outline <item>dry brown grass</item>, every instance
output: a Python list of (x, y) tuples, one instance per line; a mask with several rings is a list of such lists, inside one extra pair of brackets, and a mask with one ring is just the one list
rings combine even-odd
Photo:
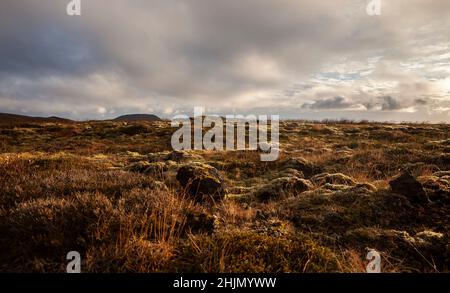
[[(448, 143), (449, 125), (390, 125), (363, 123), (309, 123), (289, 121), (281, 124), (281, 155), (277, 162), (261, 162), (258, 151), (234, 151), (228, 152), (196, 151), (179, 160), (170, 156), (170, 138), (172, 130), (167, 122), (125, 124), (116, 122), (57, 123), (16, 125), (0, 125), (0, 270), (6, 272), (61, 272), (65, 270), (67, 251), (78, 250), (83, 256), (82, 271), (90, 272), (364, 272), (366, 263), (365, 256), (367, 245), (382, 252), (383, 270), (388, 272), (415, 271), (426, 272), (449, 271), (450, 248), (441, 243), (449, 240), (450, 223), (448, 202), (434, 203), (424, 207), (412, 206), (405, 196), (393, 194), (387, 182), (402, 170), (411, 170), (415, 176), (430, 176), (436, 171), (449, 170)], [(176, 180), (176, 172), (180, 165), (200, 161), (216, 168), (233, 194), (215, 203), (194, 202)], [(361, 185), (314, 183), (312, 189), (301, 193), (288, 191), (286, 198), (256, 201), (253, 195), (262, 187), (269, 187), (274, 179), (290, 176), (310, 177), (320, 172), (345, 174)], [(313, 174), (302, 175), (302, 170), (284, 170), (287, 160), (303, 158), (314, 167)], [(423, 230), (433, 230), (443, 237), (433, 242), (421, 242), (417, 235)], [(149, 172), (127, 167), (139, 162), (158, 163), (163, 167)], [(441, 179), (440, 184), (444, 186), (447, 179)]]

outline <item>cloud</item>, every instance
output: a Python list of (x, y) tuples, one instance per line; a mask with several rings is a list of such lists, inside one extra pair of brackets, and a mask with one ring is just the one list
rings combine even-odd
[[(194, 0), (190, 1), (140, 0), (96, 0), (82, 1), (82, 17), (65, 16), (66, 0), (3, 0), (0, 7), (0, 111), (69, 116), (73, 118), (93, 118), (128, 112), (141, 112), (151, 109), (157, 114), (169, 116), (173, 113), (191, 111), (194, 105), (213, 107), (221, 111), (269, 111), (276, 109), (282, 117), (314, 109), (316, 118), (326, 118), (333, 109), (350, 116), (375, 110), (377, 119), (383, 120), (389, 111), (397, 111), (416, 106), (423, 106), (423, 112), (415, 113), (412, 119), (449, 119), (442, 104), (450, 100), (450, 84), (447, 79), (450, 73), (450, 2), (438, 0), (384, 0), (381, 17), (366, 16), (366, 0), (336, 0), (333, 4), (312, 0), (228, 0)], [(108, 110), (104, 113), (98, 113), (99, 106)], [(433, 115), (439, 106), (438, 117)]]
[(104, 115), (107, 111), (108, 110), (104, 107), (100, 107), (97, 109), (97, 113), (102, 114), (100, 115)]
[(419, 105), (427, 105), (428, 103), (429, 102), (425, 99), (420, 98), (416, 99), (415, 98), (414, 102)]
[(402, 109), (402, 107), (398, 101), (394, 98), (391, 96), (380, 97), (383, 101), (381, 106), (381, 110), (385, 111), (389, 111)]
[(341, 97), (337, 97), (326, 99), (321, 99), (309, 104), (307, 103), (302, 105), (302, 108), (309, 109), (321, 110), (334, 109), (346, 109), (352, 106), (351, 105), (351, 104), (345, 101), (345, 98)]

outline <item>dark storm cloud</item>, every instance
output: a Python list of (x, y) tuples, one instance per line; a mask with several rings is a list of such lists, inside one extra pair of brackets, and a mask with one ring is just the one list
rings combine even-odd
[(419, 105), (427, 105), (428, 103), (429, 102), (425, 99), (417, 98), (419, 99), (415, 99), (414, 102)]
[(389, 111), (402, 110), (407, 108), (407, 106), (402, 102), (395, 98), (391, 96), (382, 96), (375, 99), (374, 99), (363, 104), (367, 110), (379, 109), (382, 111)]
[(326, 99), (320, 99), (316, 101), (313, 103), (308, 104), (304, 104), (303, 103), (302, 108), (307, 109), (316, 109), (320, 110), (335, 109), (343, 109), (351, 107), (350, 103), (346, 102), (345, 98), (341, 97), (337, 97)]
[[(194, 104), (230, 110), (259, 107), (270, 109), (280, 106), (280, 114), (298, 110), (342, 110), (360, 105), (366, 111), (375, 99), (373, 110), (400, 110), (413, 102), (409, 97), (438, 96), (442, 100), (448, 99), (427, 80), (418, 77), (423, 67), (440, 70), (426, 72), (430, 77), (445, 76), (447, 60), (450, 11), (450, 3), (446, 1), (395, 0), (383, 2), (383, 16), (370, 18), (365, 12), (366, 0), (335, 0), (332, 5), (327, 1), (305, 0), (193, 0), (189, 1), (143, 0), (82, 0), (82, 17), (70, 17), (65, 14), (65, 7), (69, 0), (1, 0), (0, 8), (0, 111), (66, 113), (71, 112), (73, 117), (101, 117), (130, 109), (140, 112), (152, 111), (170, 116), (173, 112), (191, 109)], [(335, 72), (339, 76), (349, 77), (343, 80), (329, 78), (324, 74), (319, 85), (311, 82), (310, 78), (327, 72)], [(409, 76), (399, 74), (400, 63), (411, 67)], [(394, 92), (397, 99), (379, 101), (376, 97), (389, 95)], [(385, 61), (383, 68), (375, 61), (369, 64), (367, 60), (374, 57)], [(359, 83), (353, 83), (351, 88), (345, 88), (345, 82), (353, 82), (356, 75)], [(389, 82), (397, 82), (397, 89), (389, 88)], [(342, 70), (340, 64), (349, 65)], [(353, 68), (355, 62), (360, 68)]]
[(51, 26), (36, 27), (28, 30), (23, 28), (7, 32), (1, 37), (0, 55), (3, 60), (0, 64), (0, 74), (7, 75), (18, 75), (22, 76), (33, 75), (64, 74), (81, 74), (98, 68), (98, 64), (99, 56), (95, 56), (91, 47), (85, 42), (81, 36), (67, 35), (67, 32), (63, 28)]
[[(14, 76), (28, 77), (33, 78), (37, 75), (42, 76), (57, 74), (79, 75), (96, 70), (101, 66), (102, 57), (95, 47), (96, 45), (87, 33), (78, 27), (63, 21), (58, 17), (52, 17), (39, 5), (40, 1), (16, 1), (4, 0), (0, 5), (0, 73), (3, 77)], [(48, 1), (42, 1), (44, 7), (48, 6)], [(64, 7), (64, 1), (60, 1), (60, 7)]]
[(381, 110), (385, 111), (389, 111), (402, 109), (402, 107), (398, 101), (394, 98), (391, 96), (387, 96), (379, 98), (383, 100), (383, 101), (381, 105)]

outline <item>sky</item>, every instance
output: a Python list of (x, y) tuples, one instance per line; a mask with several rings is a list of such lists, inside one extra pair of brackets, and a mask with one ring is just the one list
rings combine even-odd
[(352, 119), (357, 120), (450, 122), (450, 0), (381, 0), (381, 15), (369, 16), (365, 10), (369, 0), (338, 0), (328, 1), (304, 0), (81, 0), (81, 16), (68, 16), (65, 9), (70, 0), (0, 0), (0, 112), (40, 116), (59, 116), (74, 119), (106, 119), (129, 113), (152, 113), (168, 119), (178, 114), (192, 114), (194, 106), (204, 106), (207, 114), (238, 114), (279, 115), (283, 119)]

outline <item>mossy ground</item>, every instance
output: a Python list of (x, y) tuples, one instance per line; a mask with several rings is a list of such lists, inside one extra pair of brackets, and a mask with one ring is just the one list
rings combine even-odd
[[(361, 123), (306, 123), (299, 121), (285, 121), (280, 124), (281, 156), (276, 162), (260, 162), (259, 153), (252, 151), (212, 151), (172, 152), (169, 140), (174, 130), (168, 122), (85, 122), (65, 124), (47, 123), (9, 124), (0, 126), (0, 270), (6, 272), (64, 272), (66, 264), (66, 252), (78, 250), (83, 258), (82, 270), (88, 272), (364, 272), (366, 248), (375, 248), (382, 254), (382, 270), (390, 272), (450, 272), (450, 232), (449, 175), (443, 171), (450, 171), (450, 126), (419, 124), (397, 125)], [(200, 163), (216, 168), (223, 181), (226, 192), (224, 199), (211, 202), (194, 201), (176, 179), (177, 171), (182, 165)], [(407, 168), (432, 195), (428, 204), (415, 205), (405, 196), (391, 192), (388, 181)], [(270, 196), (260, 201), (261, 190), (270, 190)], [(275, 184), (282, 182), (302, 183), (300, 187), (290, 184)]]

